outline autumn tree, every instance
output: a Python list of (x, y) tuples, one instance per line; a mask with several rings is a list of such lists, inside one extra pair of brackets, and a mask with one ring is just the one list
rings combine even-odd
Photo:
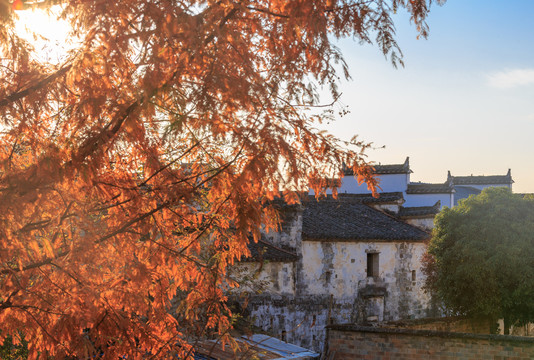
[[(38, 353), (60, 359), (70, 355), (85, 359), (99, 353), (110, 359), (125, 355), (129, 358), (191, 356), (195, 339), (214, 333), (224, 336), (229, 328), (231, 313), (225, 304), (225, 288), (234, 286), (225, 269), (247, 252), (248, 236), (258, 239), (260, 226), (277, 227), (277, 214), (267, 201), (281, 195), (289, 202), (297, 200), (296, 194), (310, 184), (319, 194), (346, 163), (373, 189), (376, 184), (362, 153), (367, 145), (357, 142), (346, 144), (313, 128), (324, 119), (324, 115), (311, 115), (306, 111), (317, 104), (317, 86), (328, 86), (336, 99), (337, 65), (349, 76), (340, 52), (332, 43), (335, 38), (352, 37), (361, 42), (374, 43), (395, 63), (401, 62), (391, 15), (400, 8), (406, 8), (420, 35), (426, 36), (430, 0), (321, 0), (275, 1), (69, 0), (0, 0), (0, 117), (2, 133), (0, 147), (0, 341), (11, 335), (16, 344), (22, 330), (29, 342), (29, 353), (34, 359)], [(61, 17), (70, 23), (78, 45), (59, 63), (46, 63), (39, 59), (31, 44), (21, 39), (14, 29), (18, 9), (61, 5)]]
[(504, 331), (507, 335), (512, 324), (523, 324), (534, 321), (534, 200), (510, 193), (508, 188), (489, 188), (476, 195), (462, 201), (452, 209), (446, 208), (437, 215), (432, 239), (428, 251), (431, 256), (427, 261), (427, 287), (433, 291), (448, 309), (458, 314), (488, 318), (493, 320), (504, 319)]

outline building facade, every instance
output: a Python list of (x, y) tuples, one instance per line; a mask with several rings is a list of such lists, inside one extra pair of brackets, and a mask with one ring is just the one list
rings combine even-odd
[(449, 173), (444, 184), (410, 183), (409, 157), (404, 162), (400, 164), (374, 166), (382, 190), (378, 198), (373, 197), (365, 184), (359, 185), (349, 169), (338, 190), (339, 198), (325, 197), (317, 200), (312, 194), (298, 205), (287, 205), (280, 203), (282, 226), (279, 232), (265, 233), (259, 243), (250, 243), (251, 256), (234, 268), (234, 276), (243, 284), (237, 292), (249, 294), (247, 311), (256, 326), (278, 338), (317, 351), (322, 351), (326, 336), (325, 327), (331, 324), (358, 324), (369, 325), (404, 319), (416, 319), (439, 315), (429, 296), (423, 289), (425, 278), (421, 270), (423, 257), (435, 216), (443, 206), (453, 207), (460, 198), (477, 193), (489, 186), (512, 186), (511, 171), (502, 176), (453, 176)]

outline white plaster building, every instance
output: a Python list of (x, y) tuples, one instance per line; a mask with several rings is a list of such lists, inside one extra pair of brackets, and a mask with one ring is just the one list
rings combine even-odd
[[(454, 176), (448, 171), (446, 180), (442, 183), (410, 182), (410, 174), (414, 172), (410, 169), (409, 160), (408, 156), (403, 164), (375, 165), (375, 173), (379, 179), (380, 192), (402, 192), (405, 201), (404, 207), (420, 207), (433, 206), (439, 201), (441, 206), (451, 207), (457, 205), (458, 201), (471, 195), (479, 194), (484, 188), (491, 187), (508, 187), (511, 191), (513, 182), (510, 168), (505, 175), (473, 176)], [(339, 193), (354, 194), (366, 194), (370, 193), (365, 184), (358, 184), (351, 170), (347, 169), (341, 185), (338, 190)]]
[[(325, 326), (330, 323), (372, 323), (410, 318), (419, 318), (431, 315), (430, 299), (422, 290), (424, 278), (421, 272), (421, 258), (425, 251), (429, 233), (405, 222), (396, 215), (402, 211), (403, 193), (384, 193), (377, 199), (368, 194), (341, 194), (337, 200), (330, 197), (318, 201), (311, 197), (299, 205), (281, 205), (284, 221), (281, 232), (264, 234), (262, 241), (250, 245), (252, 257), (242, 262), (234, 271), (240, 274), (251, 274), (265, 286), (261, 293), (250, 296), (247, 310), (257, 326), (283, 340), (321, 352), (325, 337)], [(245, 285), (241, 290), (252, 294), (255, 289)]]
[(334, 323), (366, 324), (403, 319), (420, 318), (437, 315), (430, 298), (423, 290), (424, 279), (421, 262), (432, 227), (434, 217), (443, 206), (453, 207), (460, 198), (479, 193), (483, 188), (491, 186), (512, 186), (511, 170), (505, 176), (453, 176), (449, 173), (445, 182), (440, 184), (410, 183), (409, 157), (403, 164), (381, 165), (375, 166), (375, 171), (380, 180), (381, 191), (379, 198), (373, 198), (365, 184), (359, 186), (350, 169), (345, 172), (346, 176), (338, 190), (339, 199), (325, 198), (317, 201), (312, 195), (300, 205), (279, 204), (283, 220), (281, 232), (265, 234), (260, 242), (250, 244), (251, 256), (234, 268), (236, 277), (251, 276), (256, 280), (238, 289), (250, 294), (247, 310), (257, 326), (283, 340), (321, 352), (325, 337), (325, 326)]
[(453, 205), (457, 205), (459, 200), (469, 197), (471, 195), (477, 195), (484, 189), (490, 187), (507, 187), (512, 191), (513, 180), (511, 174), (511, 169), (508, 170), (507, 174), (503, 175), (477, 176), (469, 175), (471, 176), (451, 176), (450, 170), (446, 178), (452, 183), (455, 190), (455, 193)]

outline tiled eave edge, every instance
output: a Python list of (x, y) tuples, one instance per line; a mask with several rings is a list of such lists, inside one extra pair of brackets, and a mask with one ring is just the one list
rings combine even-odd
[(329, 325), (325, 328), (332, 330), (351, 332), (360, 332), (375, 333), (391, 335), (399, 334), (400, 335), (406, 335), (426, 337), (455, 338), (460, 339), (472, 339), (485, 340), (497, 342), (501, 341), (521, 343), (526, 343), (534, 345), (534, 338), (530, 337), (526, 337), (507, 335), (482, 334), (464, 333), (448, 332), (428, 330), (401, 329), (397, 328), (370, 327), (366, 326), (360, 326), (352, 324), (343, 324), (341, 325)]
[(380, 242), (378, 243), (399, 242), (418, 242), (422, 243), (426, 242), (431, 239), (429, 234), (428, 238), (420, 239), (357, 239), (351, 238), (347, 239), (337, 238), (311, 238), (303, 236), (302, 239), (304, 241), (329, 242), (366, 242), (373, 243)]

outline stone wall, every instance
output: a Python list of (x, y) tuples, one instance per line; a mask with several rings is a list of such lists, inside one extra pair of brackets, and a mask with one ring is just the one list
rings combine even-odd
[(238, 282), (240, 286), (231, 290), (230, 294), (241, 294), (245, 293), (249, 294), (264, 293), (264, 292), (279, 295), (295, 295), (295, 267), (294, 262), (266, 261), (264, 262), (248, 262), (238, 263), (229, 269), (229, 276), (234, 280)]
[(334, 302), (333, 298), (327, 295), (302, 297), (286, 296), (275, 296), (270, 294), (252, 296), (248, 301), (247, 314), (254, 320), (254, 324), (270, 335), (296, 345), (319, 352), (323, 350), (326, 339), (326, 326), (331, 323), (346, 323), (357, 319), (357, 313), (353, 302)]
[(366, 327), (351, 325), (333, 325), (328, 328), (327, 353), (325, 358), (329, 360), (374, 359), (395, 359), (400, 360), (437, 359), (441, 360), (466, 359), (502, 359), (525, 360), (534, 358), (534, 339), (514, 336), (470, 334), (462, 333), (440, 332), (427, 330), (393, 329)]
[(418, 330), (427, 330), (447, 332), (469, 333), (478, 334), (491, 334), (491, 321), (488, 319), (475, 319), (457, 316), (459, 317), (428, 318), (411, 320), (402, 320), (388, 323), (383, 325), (382, 327), (391, 327)]

